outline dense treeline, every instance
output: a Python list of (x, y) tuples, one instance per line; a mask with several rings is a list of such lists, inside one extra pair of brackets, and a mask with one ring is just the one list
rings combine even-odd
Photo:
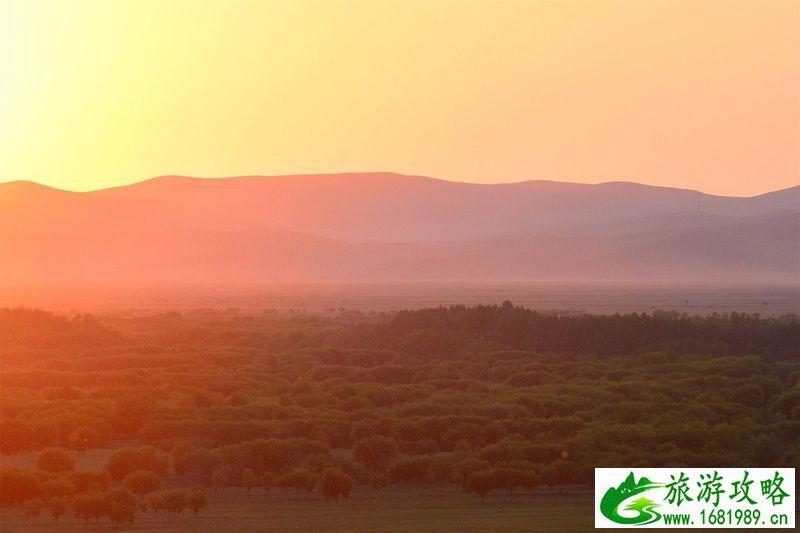
[(358, 320), (360, 313), (342, 313), (347, 319), (308, 317), (281, 319), (240, 314), (234, 309), (221, 313), (212, 310), (190, 314), (170, 313), (122, 321), (116, 325), (130, 335), (124, 336), (100, 323), (90, 315), (78, 315), (70, 319), (37, 310), (17, 309), (0, 309), (0, 346), (20, 345), (55, 348), (142, 344), (150, 346), (164, 344), (173, 346), (190, 344), (250, 346), (273, 351), (308, 347), (379, 348), (441, 356), (479, 350), (508, 349), (599, 355), (622, 355), (654, 348), (667, 348), (701, 354), (756, 353), (780, 359), (797, 356), (800, 349), (800, 328), (797, 315), (767, 318), (744, 314), (698, 316), (659, 311), (652, 314), (602, 315), (570, 315), (544, 314), (506, 302), (501, 306), (456, 306), (408, 311)]
[[(797, 357), (800, 344), (800, 331), (797, 316), (770, 318), (734, 313), (725, 316), (713, 315), (708, 317), (681, 315), (676, 312), (657, 312), (652, 314), (558, 316), (553, 314), (546, 315), (506, 303), (502, 306), (453, 307), (399, 312), (392, 319), (373, 328), (374, 339), (392, 346), (402, 346), (404, 339), (419, 337), (432, 333), (434, 338), (450, 334), (452, 346), (446, 341), (440, 350), (451, 353), (474, 346), (487, 347), (494, 343), (497, 347), (549, 352), (607, 355), (639, 352), (652, 348), (668, 348), (696, 353), (721, 355), (727, 353), (758, 353), (780, 358)], [(462, 346), (458, 345), (456, 339), (461, 339)]]
[(15, 346), (23, 346), (39, 348), (63, 348), (69, 346), (82, 345), (86, 346), (107, 344), (118, 339), (117, 335), (102, 325), (91, 315), (77, 315), (70, 319), (40, 310), (0, 308), (0, 345), (6, 349)]
[[(3, 343), (0, 379), (0, 452), (41, 451), (38, 471), (2, 470), (2, 504), (46, 508), (60, 516), (65, 506), (87, 520), (98, 513), (120, 523), (131, 519), (130, 508), (179, 511), (206, 497), (200, 489), (163, 488), (167, 480), (181, 486), (238, 486), (268, 490), (317, 491), (329, 498), (347, 497), (355, 484), (381, 489), (393, 484), (454, 483), (481, 495), (492, 490), (533, 490), (591, 483), (594, 466), (771, 466), (800, 464), (800, 325), (796, 316), (768, 318), (746, 315), (692, 317), (668, 313), (649, 315), (573, 316), (546, 315), (505, 304), (501, 306), (456, 307), (373, 315), (342, 313), (324, 317), (206, 311), (139, 316), (63, 317), (25, 309), (0, 310), (0, 339)], [(113, 448), (103, 472), (75, 472), (71, 456), (95, 448)], [(10, 486), (23, 487), (23, 493), (8, 493)]]

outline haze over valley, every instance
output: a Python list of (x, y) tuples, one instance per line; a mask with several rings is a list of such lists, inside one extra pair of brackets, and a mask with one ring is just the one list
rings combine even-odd
[(799, 186), (748, 198), (707, 195), (696, 191), (617, 182), (594, 185), (543, 181), (482, 185), (387, 173), (365, 173), (212, 179), (166, 176), (126, 186), (81, 193), (64, 191), (24, 181), (0, 183), (1, 279), (4, 288), (90, 283), (139, 285), (190, 284), (205, 286), (275, 282), (324, 282), (430, 280), (518, 280), (711, 281), (725, 283), (796, 285), (800, 252)]

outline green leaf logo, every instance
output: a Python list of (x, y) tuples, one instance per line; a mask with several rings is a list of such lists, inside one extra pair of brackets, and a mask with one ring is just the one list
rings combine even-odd
[(608, 519), (620, 524), (629, 525), (644, 525), (658, 521), (662, 516), (654, 509), (660, 505), (643, 496), (630, 502), (624, 509), (628, 511), (637, 511), (637, 516), (621, 516), (619, 512), (620, 506), (625, 502), (635, 496), (649, 490), (662, 487), (662, 483), (653, 482), (643, 476), (637, 483), (631, 471), (623, 483), (616, 488), (609, 488), (601, 500), (600, 507), (601, 513)]

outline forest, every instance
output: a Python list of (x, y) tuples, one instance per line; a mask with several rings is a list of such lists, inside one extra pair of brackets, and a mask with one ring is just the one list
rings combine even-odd
[[(333, 502), (347, 497), (355, 488), (366, 486), (378, 491), (417, 485), (453, 485), (479, 499), (492, 492), (565, 492), (590, 489), (595, 466), (792, 466), (800, 463), (800, 321), (796, 315), (769, 318), (735, 313), (702, 317), (668, 312), (620, 315), (564, 315), (540, 313), (505, 302), (501, 305), (457, 306), (385, 313), (332, 309), (323, 315), (210, 309), (181, 312), (60, 315), (28, 308), (0, 309), (0, 504), (35, 517), (45, 512), (56, 521), (65, 514), (87, 523), (131, 523), (140, 513), (202, 513), (218, 488), (243, 487), (250, 491), (316, 493)], [(93, 470), (76, 469), (76, 459), (94, 450), (108, 450), (106, 463)], [(5, 466), (12, 457), (36, 453), (36, 468)]]

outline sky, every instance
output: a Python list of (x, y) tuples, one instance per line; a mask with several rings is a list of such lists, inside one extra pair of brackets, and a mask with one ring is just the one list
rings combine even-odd
[(396, 1), (2, 0), (0, 14), (0, 181), (27, 179), (69, 190), (88, 190), (119, 185), (166, 174), (210, 177), (239, 175), (363, 171), (391, 171), (482, 183), (545, 179), (586, 182), (625, 180), (733, 195), (751, 195), (800, 184), (800, 4), (794, 0), (460, 1)]

